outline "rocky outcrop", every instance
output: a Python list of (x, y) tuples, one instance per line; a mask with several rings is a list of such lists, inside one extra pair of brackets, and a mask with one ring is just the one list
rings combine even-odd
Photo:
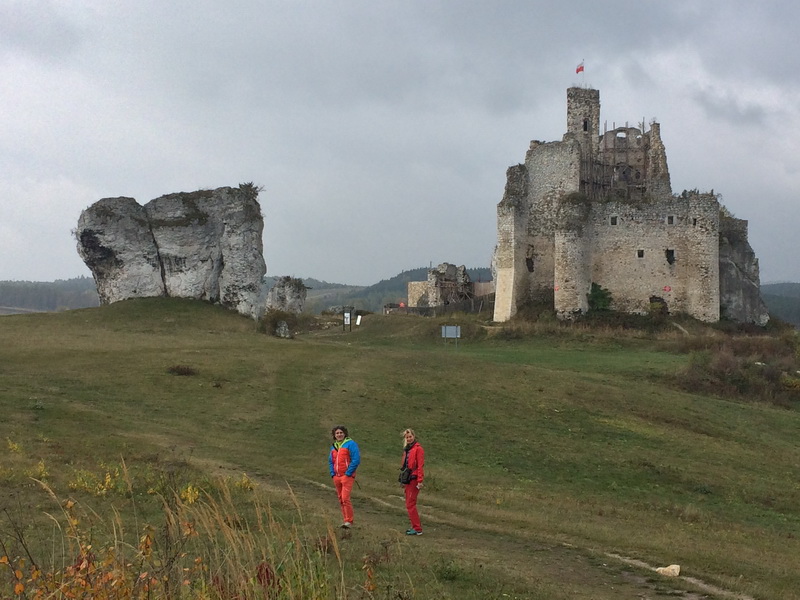
[(300, 314), (303, 310), (307, 295), (307, 288), (301, 279), (286, 276), (278, 278), (268, 293), (265, 304), (265, 310), (277, 310)]
[(165, 195), (140, 206), (132, 197), (104, 198), (85, 209), (80, 216), (76, 233), (79, 254), (93, 274), (101, 303), (106, 304), (130, 298), (161, 296), (194, 298), (221, 304), (242, 314), (256, 318), (260, 312), (258, 298), (266, 268), (263, 256), (263, 219), (257, 198), (259, 191), (253, 184), (243, 184), (236, 188), (226, 187), (210, 190)]
[(758, 261), (747, 237), (748, 221), (729, 217), (721, 217), (719, 236), (720, 300), (721, 316), (734, 321), (745, 323), (753, 323), (761, 326), (766, 325), (769, 320), (768, 309), (760, 294), (760, 278)]

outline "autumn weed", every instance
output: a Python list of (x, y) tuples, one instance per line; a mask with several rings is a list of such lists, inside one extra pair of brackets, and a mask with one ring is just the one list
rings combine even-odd
[[(188, 483), (179, 492), (161, 496), (160, 525), (126, 523), (119, 512), (106, 522), (90, 509), (71, 499), (61, 500), (45, 483), (39, 482), (60, 509), (60, 514), (50, 516), (56, 531), (49, 553), (38, 556), (25, 538), (23, 527), (12, 522), (11, 535), (0, 538), (0, 597), (40, 599), (48, 598), (143, 599), (191, 598), (206, 599), (256, 599), (308, 598), (337, 600), (346, 596), (342, 573), (342, 559), (334, 531), (330, 527), (323, 545), (296, 523), (283, 523), (261, 499), (250, 479), (244, 476), (232, 483), (222, 479), (210, 490)], [(113, 483), (93, 482), (87, 491), (102, 496), (116, 489), (119, 477), (108, 471)]]

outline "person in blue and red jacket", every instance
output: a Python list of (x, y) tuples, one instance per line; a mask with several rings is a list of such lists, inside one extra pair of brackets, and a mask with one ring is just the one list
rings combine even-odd
[(411, 475), (409, 483), (404, 483), (406, 507), (411, 525), (410, 529), (406, 531), (406, 535), (422, 535), (422, 528), (419, 515), (416, 507), (418, 494), (423, 485), (424, 475), (424, 450), (417, 440), (415, 432), (411, 429), (406, 429), (402, 432), (404, 447), (403, 461), (401, 470), (407, 468), (411, 470)]
[(336, 426), (331, 431), (333, 440), (329, 456), (329, 468), (341, 507), (343, 521), (342, 528), (349, 528), (353, 525), (354, 519), (353, 509), (350, 497), (356, 474), (356, 470), (360, 463), (360, 454), (358, 444), (348, 436), (348, 429), (344, 426)]

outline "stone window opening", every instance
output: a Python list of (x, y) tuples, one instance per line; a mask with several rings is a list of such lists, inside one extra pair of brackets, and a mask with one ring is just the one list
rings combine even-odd
[(637, 257), (639, 258), (643, 258), (644, 256), (644, 251), (643, 249), (639, 249), (638, 251), (637, 249)]
[(666, 224), (669, 225), (674, 225), (675, 223), (675, 219), (674, 215), (668, 215), (666, 218)]
[(534, 261), (532, 257), (527, 257), (526, 260), (526, 265), (528, 272), (533, 273), (534, 271)]
[(692, 224), (693, 226), (697, 226), (697, 218), (693, 218), (692, 220)]
[(616, 215), (611, 215), (609, 219), (610, 225), (614, 226), (618, 224), (618, 216)]
[(588, 132), (589, 130), (589, 119), (585, 118), (583, 120), (583, 130), (584, 132)]
[(665, 254), (667, 262), (672, 266), (675, 262), (675, 250), (673, 249), (666, 249)]

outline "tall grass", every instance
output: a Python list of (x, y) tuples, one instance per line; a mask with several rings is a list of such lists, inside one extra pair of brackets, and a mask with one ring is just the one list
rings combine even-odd
[(5, 598), (46, 598), (163, 599), (174, 598), (231, 599), (258, 598), (306, 600), (311, 598), (338, 600), (347, 597), (338, 542), (331, 528), (322, 539), (304, 528), (299, 505), (295, 517), (289, 523), (279, 519), (261, 495), (250, 490), (246, 499), (226, 481), (218, 481), (212, 489), (205, 490), (193, 487), (160, 497), (161, 510), (159, 522), (137, 522), (131, 511), (116, 511), (107, 519), (75, 500), (59, 498), (45, 485), (57, 511), (49, 516), (54, 527), (49, 552), (45, 544), (33, 544), (26, 538), (23, 525), (11, 522), (11, 535), (0, 538), (0, 594)]

